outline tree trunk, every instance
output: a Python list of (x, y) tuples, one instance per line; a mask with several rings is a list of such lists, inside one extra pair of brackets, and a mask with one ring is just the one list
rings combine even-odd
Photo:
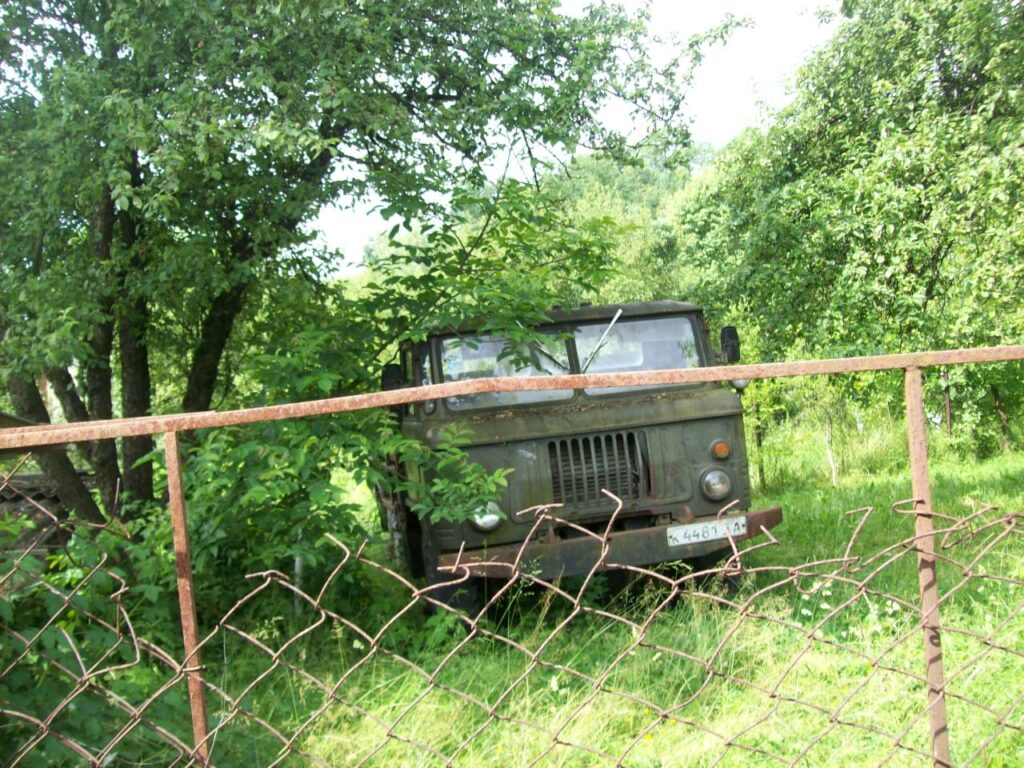
[[(105, 522), (103, 515), (65, 452), (61, 450), (42, 450), (34, 453), (33, 457), (45, 474), (54, 484), (58, 497), (65, 508), (74, 512), (79, 519), (100, 524)], [(49, 423), (50, 419), (44, 403), (34, 382), (17, 376), (11, 376), (8, 381), (8, 392), (16, 412), (20, 417), (39, 423)]]
[(243, 307), (247, 288), (246, 284), (240, 283), (215, 297), (202, 325), (200, 339), (191, 363), (186, 390), (182, 405), (184, 412), (204, 411), (209, 409), (213, 399), (220, 363), (236, 319)]
[(754, 431), (755, 443), (757, 451), (757, 467), (759, 486), (763, 493), (766, 486), (763, 452), (763, 444), (764, 430), (760, 415), (760, 409), (755, 406), (754, 413), (755, 422)]
[[(117, 462), (116, 447), (112, 440), (80, 443), (79, 448), (92, 468), (105, 507), (113, 515), (121, 482), (121, 478)], [(63, 368), (49, 368), (47, 372), (52, 389), (56, 396), (66, 419), (72, 422), (82, 422), (92, 420), (87, 408), (79, 395), (77, 387), (69, 372)]]
[[(214, 298), (202, 324), (199, 342), (192, 357), (182, 407), (185, 412), (205, 411), (211, 407), (223, 354), (238, 316), (244, 307), (250, 283), (246, 280), (241, 280)], [(261, 222), (258, 211), (250, 211), (244, 216), (239, 229), (234, 231), (230, 248), (231, 262), (235, 265), (243, 265), (261, 256), (250, 235)], [(302, 180), (309, 183), (319, 182), (329, 173), (333, 156), (331, 150), (323, 149), (304, 168)], [(293, 232), (298, 229), (302, 217), (296, 217), (282, 223), (283, 228)], [(330, 130), (332, 126), (326, 123), (320, 126), (322, 132)], [(337, 126), (333, 126), (334, 131), (342, 130)]]
[[(89, 340), (90, 356), (82, 365), (86, 394), (85, 402), (80, 396), (74, 381), (67, 369), (54, 367), (46, 371), (66, 418), (75, 421), (112, 418), (111, 361), (113, 342), (113, 297), (108, 294), (100, 298), (100, 313), (92, 326)], [(121, 482), (116, 446), (111, 439), (80, 446), (93, 469), (103, 505), (109, 515), (115, 514)], [(109, 187), (103, 186), (91, 222), (89, 242), (92, 255), (98, 264), (109, 262), (113, 243), (114, 207)], [(80, 482), (81, 489), (71, 487), (67, 471), (74, 471), (67, 458), (52, 458), (59, 454), (40, 454), (39, 464), (58, 488), (78, 500), (73, 504), (69, 501), (64, 502), (76, 507), (84, 517), (96, 507), (90, 495), (87, 502), (80, 495), (88, 493)], [(49, 414), (37, 390), (35, 402), (29, 399), (21, 391), (20, 400), (29, 419), (49, 422)], [(15, 382), (9, 386), (21, 387)]]
[[(113, 347), (113, 297), (108, 294), (100, 299), (100, 316), (93, 324), (90, 341), (91, 356), (83, 365), (86, 392), (87, 410), (92, 420), (113, 419), (112, 400), (112, 377), (111, 362)], [(90, 452), (102, 501), (108, 514), (115, 515), (121, 482), (116, 446), (113, 440), (96, 441)], [(104, 187), (92, 223), (92, 253), (98, 264), (109, 261), (113, 239), (114, 208), (109, 187)]]
[[(120, 307), (118, 326), (122, 416), (135, 417), (150, 415), (152, 406), (152, 393), (148, 341), (149, 308), (144, 293), (133, 290), (132, 277), (146, 268), (141, 255), (139, 224), (127, 210), (120, 215), (123, 242), (131, 254), (128, 270), (121, 278), (123, 302)], [(154, 499), (152, 462), (142, 460), (154, 449), (152, 436), (124, 437), (123, 444), (123, 470), (125, 495), (133, 502), (146, 503)], [(141, 186), (142, 182), (137, 153), (132, 153), (129, 166), (134, 188)]]
[(1008, 418), (999, 391), (995, 385), (990, 385), (990, 390), (993, 396), (996, 411), (999, 419), (1001, 431), (1001, 447), (1004, 452), (1009, 451), (1011, 446), (1011, 438)]
[[(92, 420), (105, 420), (113, 418), (110, 359), (112, 350), (112, 321), (104, 319), (95, 323), (91, 343), (94, 359), (84, 366), (88, 412)], [(117, 501), (120, 490), (121, 478), (115, 440), (101, 440), (95, 442), (89, 452), (103, 503), (108, 514), (116, 515)]]
[(943, 392), (945, 419), (947, 436), (952, 437), (952, 415), (950, 390), (948, 374), (948, 370), (943, 369), (941, 376), (943, 384)]
[(831, 483), (834, 487), (838, 484), (839, 476), (839, 468), (838, 461), (834, 453), (833, 438), (833, 425), (831, 415), (826, 415), (823, 436), (827, 460), (831, 471)]
[(62, 409), (65, 419), (72, 422), (88, 421), (90, 417), (86, 408), (79, 395), (74, 381), (67, 369), (61, 368), (48, 368), (47, 375), (53, 390)]
[[(120, 317), (119, 326), (121, 396), (123, 417), (149, 416), (151, 409), (151, 387), (148, 348), (145, 336), (148, 314), (146, 303), (143, 299), (137, 299), (127, 311), (127, 316)], [(131, 501), (144, 503), (153, 500), (153, 479), (152, 462), (141, 460), (154, 449), (152, 436), (125, 437), (123, 443), (124, 465), (124, 488), (127, 498)]]

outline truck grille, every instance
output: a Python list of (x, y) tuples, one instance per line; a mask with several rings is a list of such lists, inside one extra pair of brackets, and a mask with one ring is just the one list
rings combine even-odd
[(646, 436), (643, 432), (616, 432), (549, 441), (548, 446), (554, 502), (575, 504), (608, 500), (600, 491), (607, 490), (623, 500), (647, 498), (651, 493), (651, 478)]

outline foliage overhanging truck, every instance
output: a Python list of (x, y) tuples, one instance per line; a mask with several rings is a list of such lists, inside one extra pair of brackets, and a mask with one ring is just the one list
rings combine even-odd
[[(477, 562), (513, 562), (522, 553), (521, 568), (543, 579), (589, 572), (599, 556), (601, 543), (578, 528), (603, 534), (618, 505), (603, 490), (622, 500), (612, 526), (606, 563), (643, 566), (669, 561), (709, 562), (729, 551), (729, 542), (755, 536), (781, 522), (780, 509), (751, 511), (749, 477), (740, 398), (731, 385), (706, 384), (476, 394), (410, 405), (400, 412), (402, 434), (436, 446), (447, 428), (458, 427), (469, 459), (490, 471), (512, 469), (498, 499), (463, 521), (421, 519), (411, 509), (415, 503), (400, 492), (380, 493), (382, 522), (392, 533), (412, 572), (434, 584), (458, 578), (438, 567)], [(519, 343), (468, 328), (432, 334), (425, 343), (406, 345), (400, 365), (386, 367), (384, 388), (456, 381), (479, 377), (629, 372), (709, 366), (739, 360), (739, 341), (734, 327), (722, 329), (722, 353), (712, 349), (701, 309), (688, 303), (660, 301), (551, 311), (551, 323), (540, 327), (534, 341)], [(436, 590), (434, 596), (469, 607), (477, 600), (479, 577), (460, 583), (461, 593)], [(392, 468), (414, 486), (430, 483), (426, 468), (410, 463)], [(532, 508), (551, 504), (550, 514), (567, 522), (544, 521), (538, 526)]]

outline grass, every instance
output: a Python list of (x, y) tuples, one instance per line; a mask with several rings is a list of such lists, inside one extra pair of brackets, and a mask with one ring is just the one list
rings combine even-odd
[[(913, 518), (890, 511), (892, 502), (911, 496), (905, 468), (873, 455), (868, 473), (850, 466), (836, 486), (812, 472), (813, 481), (759, 493), (756, 506), (783, 505), (787, 520), (775, 531), (780, 544), (753, 552), (735, 593), (719, 581), (682, 595), (662, 609), (666, 588), (645, 582), (613, 598), (591, 589), (582, 604), (641, 623), (656, 611), (645, 631), (593, 611), (574, 613), (572, 604), (550, 593), (524, 589), (483, 625), (512, 642), (462, 632), (448, 616), (426, 619), (416, 605), (388, 628), (376, 651), (351, 627), (329, 621), (279, 652), (279, 666), (234, 636), (224, 635), (223, 666), (228, 691), (237, 692), (261, 670), (273, 669), (245, 698), (245, 707), (295, 738), (295, 747), (335, 765), (412, 766), (453, 763), (466, 766), (585, 766), (623, 763), (632, 766), (776, 765), (797, 760), (810, 767), (863, 764), (926, 765), (929, 743), (921, 632), (917, 627), (917, 572), (912, 554), (898, 548), (853, 574), (835, 573), (836, 564), (813, 566), (791, 580), (789, 567), (843, 556), (861, 517), (845, 512), (872, 507), (851, 551), (866, 559), (913, 534)], [(968, 580), (955, 564), (941, 563), (943, 641), (953, 762), (1005, 767), (1024, 763), (1020, 699), (1024, 692), (1024, 550), (1019, 533), (1002, 535), (995, 527), (947, 552), (962, 563), (978, 558)], [(1017, 512), (1024, 502), (1024, 454), (1007, 454), (978, 463), (940, 454), (931, 468), (936, 512), (961, 518), (989, 503)], [(370, 596), (350, 618), (372, 635), (406, 604), (409, 592), (380, 571), (364, 568), (339, 587)], [(276, 757), (281, 744), (241, 716), (225, 728), (214, 754), (219, 764), (265, 764)], [(312, 613), (256, 628), (268, 648), (279, 648)], [(813, 462), (806, 447), (786, 471), (792, 473)], [(893, 439), (868, 442), (892, 452)], [(867, 580), (868, 594), (861, 593), (852, 579)], [(293, 670), (300, 668), (320, 681), (319, 685)], [(1002, 714), (1017, 730), (998, 724)], [(216, 675), (219, 660), (207, 662)]]
[[(814, 423), (792, 424), (769, 431), (760, 456), (766, 482), (755, 494), (754, 507), (783, 506), (786, 521), (773, 532), (778, 542), (744, 555), (745, 571), (735, 586), (711, 579), (669, 598), (667, 586), (649, 578), (612, 597), (604, 575), (590, 583), (579, 604), (520, 582), (469, 638), (452, 616), (426, 617), (405, 586), (384, 571), (352, 560), (339, 571), (319, 603), (333, 614), (325, 621), (289, 591), (287, 577), (245, 582), (263, 592), (232, 615), (203, 649), (204, 678), (231, 698), (208, 692), (210, 722), (217, 727), (212, 760), (217, 766), (308, 765), (303, 755), (282, 752), (282, 743), (331, 765), (410, 766), (451, 764), (463, 766), (683, 766), (930, 764), (922, 640), (917, 611), (918, 576), (914, 554), (897, 545), (913, 534), (914, 519), (890, 508), (911, 495), (901, 423), (881, 418), (858, 420), (862, 426), (829, 444), (841, 477), (835, 484)], [(966, 461), (934, 433), (931, 472), (936, 512), (957, 519), (998, 504), (975, 522), (975, 534), (944, 550), (939, 572), (950, 737), (955, 765), (1014, 766), (1024, 762), (1024, 544), (1018, 528), (978, 527), (1006, 512), (1022, 512), (1024, 452)], [(134, 664), (134, 650), (123, 636), (113, 656), (112, 634), (67, 613), (67, 625), (80, 641), (78, 655), (58, 654), (68, 639), (54, 628), (37, 646), (77, 668), (100, 664), (106, 671), (61, 712), (52, 728), (101, 744), (123, 727), (127, 735), (105, 764), (170, 763), (173, 756), (150, 728), (133, 728), (130, 714), (111, 707), (104, 686), (141, 705), (168, 684), (144, 714), (190, 743), (185, 685), (164, 664)], [(14, 706), (45, 715), (70, 692), (69, 675), (39, 658), (1, 681), (33, 699)], [(68, 749), (51, 736), (26, 760), (27, 765), (77, 764)], [(8, 741), (36, 728), (0, 719), (0, 754), (13, 753)], [(89, 604), (119, 626), (118, 602), (101, 600)], [(367, 546), (368, 559), (387, 563), (386, 545), (380, 539)], [(684, 576), (688, 567), (677, 563), (659, 568), (666, 577)], [(845, 572), (836, 558), (860, 557), (856, 570)], [(339, 470), (338, 484), (355, 494), (359, 489)], [(336, 563), (341, 553), (325, 542), (326, 561)], [(314, 573), (306, 573), (305, 589), (315, 595)], [(559, 586), (572, 594), (582, 582), (568, 580)], [(153, 628), (136, 622), (143, 636), (154, 640)], [(205, 630), (215, 626), (212, 617), (199, 615)], [(117, 586), (94, 585), (100, 597)]]

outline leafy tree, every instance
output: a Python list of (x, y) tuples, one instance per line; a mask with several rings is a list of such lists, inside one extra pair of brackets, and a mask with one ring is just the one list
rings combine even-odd
[(672, 268), (679, 254), (675, 231), (669, 216), (673, 198), (686, 184), (690, 174), (689, 166), (708, 153), (706, 149), (690, 147), (683, 152), (656, 141), (643, 149), (636, 164), (624, 164), (607, 157), (590, 155), (577, 157), (560, 173), (547, 176), (543, 182), (550, 193), (564, 197), (576, 216), (585, 219), (603, 215), (614, 220), (621, 230), (613, 246), (614, 256), (608, 264), (608, 274), (587, 298), (598, 302), (645, 301), (660, 299), (685, 299)]
[[(798, 80), (796, 98), (765, 134), (750, 132), (739, 138), (679, 197), (676, 218), (681, 249), (680, 275), (709, 306), (727, 306), (738, 297), (765, 336), (760, 342), (768, 356), (786, 356), (800, 345), (812, 354), (837, 355), (1016, 342), (1024, 327), (1018, 295), (1024, 268), (1020, 259), (1021, 167), (1020, 143), (1024, 130), (1020, 83), (1024, 70), (1023, 19), (1015, 3), (998, 0), (945, 1), (887, 0), (845, 4), (850, 16), (829, 44), (809, 60)], [(975, 428), (980, 408), (993, 417), (996, 399), (1017, 399), (1016, 373), (978, 370), (954, 373), (963, 402), (961, 415)]]
[[(625, 151), (628, 138), (602, 127), (592, 116), (610, 97), (623, 99), (681, 138), (679, 61), (655, 70), (643, 56), (644, 22), (599, 4), (577, 19), (558, 14), (553, 0), (506, 0), (443, 5), (415, 0), (344, 3), (310, 0), (258, 3), (23, 0), (0, 8), (0, 274), (7, 289), (0, 317), (3, 351), (1, 376), (18, 413), (43, 422), (50, 416), (33, 383), (44, 374), (71, 421), (142, 415), (161, 409), (206, 410), (230, 384), (222, 372), (237, 331), (275, 284), (295, 277), (313, 280), (330, 267), (309, 246), (305, 225), (327, 201), (375, 192), (389, 203), (385, 212), (410, 219), (443, 205), (445, 194), (460, 185), (480, 186), (486, 164), (515, 147), (548, 146), (571, 152), (579, 144)], [(111, 442), (83, 447), (108, 511), (113, 511), (118, 492), (140, 503), (154, 496), (149, 437), (125, 439), (121, 456)], [(62, 499), (85, 517), (99, 514), (65, 459), (46, 469), (61, 481)]]

